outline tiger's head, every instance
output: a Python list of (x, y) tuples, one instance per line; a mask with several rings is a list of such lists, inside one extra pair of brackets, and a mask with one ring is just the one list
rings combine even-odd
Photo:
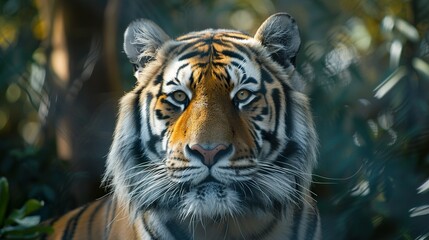
[(124, 50), (131, 63), (135, 66), (135, 76), (138, 80), (134, 89), (123, 97), (120, 103), (119, 117), (107, 163), (105, 181), (111, 181), (115, 196), (134, 213), (152, 209), (168, 209), (183, 218), (215, 218), (240, 215), (250, 211), (275, 211), (298, 206), (308, 198), (312, 170), (316, 163), (316, 152), (317, 140), (307, 98), (302, 92), (301, 79), (295, 71), (295, 59), (300, 43), (298, 29), (294, 19), (284, 12), (269, 17), (260, 27), (254, 37), (232, 30), (206, 30), (187, 34), (172, 40), (153, 21), (139, 20), (130, 24), (125, 33)]

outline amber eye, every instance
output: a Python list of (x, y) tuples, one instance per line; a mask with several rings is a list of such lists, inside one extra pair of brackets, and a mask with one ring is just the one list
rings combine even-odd
[(241, 102), (246, 100), (251, 96), (251, 92), (249, 90), (243, 89), (237, 92), (235, 97), (237, 98), (235, 99)]
[(175, 91), (172, 95), (172, 97), (176, 102), (181, 103), (185, 102), (187, 100), (187, 96), (183, 91), (177, 90), (179, 91)]

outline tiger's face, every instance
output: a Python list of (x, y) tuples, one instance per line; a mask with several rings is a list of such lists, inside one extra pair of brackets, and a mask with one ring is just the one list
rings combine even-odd
[[(275, 102), (285, 101), (284, 95), (279, 93), (273, 98), (273, 90), (281, 88), (280, 81), (269, 85), (261, 79), (261, 67), (253, 53), (248, 55), (234, 47), (234, 40), (225, 32), (211, 33), (193, 34), (198, 39), (184, 40), (182, 44), (195, 43), (190, 47), (166, 63), (165, 72), (161, 74), (163, 81), (160, 85), (159, 96), (154, 106), (155, 115), (154, 124), (160, 135), (160, 153), (159, 158), (163, 158), (169, 180), (179, 185), (185, 185), (188, 189), (183, 195), (182, 207), (186, 209), (196, 209), (204, 215), (222, 214), (229, 209), (237, 209), (240, 204), (239, 184), (249, 184), (258, 171), (259, 162), (272, 161), (268, 153), (273, 149), (272, 143), (285, 137), (284, 125), (276, 127), (276, 120), (283, 123), (284, 109), (275, 109)], [(230, 46), (216, 43), (230, 41)], [(278, 130), (276, 134), (270, 134), (276, 129)], [(195, 55), (191, 57), (182, 57), (187, 55)]]
[[(153, 208), (171, 209), (183, 218), (213, 218), (238, 215), (257, 210), (268, 211), (279, 210), (304, 200), (311, 177), (311, 170), (315, 162), (315, 135), (306, 97), (297, 90), (293, 80), (294, 72), (293, 60), (299, 45), (299, 37), (293, 20), (287, 15), (278, 15), (275, 19), (267, 20), (253, 37), (231, 30), (207, 30), (193, 33), (171, 40), (156, 25), (148, 21), (135, 22), (128, 28), (125, 37), (125, 52), (136, 67), (137, 86), (122, 99), (119, 118), (114, 140), (109, 157), (106, 176), (111, 178), (116, 195), (136, 210), (145, 210)], [(282, 33), (278, 31), (286, 22), (288, 29), (282, 34), (288, 34), (288, 42), (277, 42)], [(280, 25), (279, 29), (267, 29), (274, 24)]]

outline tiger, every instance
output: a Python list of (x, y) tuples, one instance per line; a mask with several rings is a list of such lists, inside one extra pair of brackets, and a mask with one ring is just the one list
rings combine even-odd
[(309, 97), (304, 93), (305, 83), (296, 69), (296, 58), (301, 42), (297, 22), (287, 13), (277, 13), (266, 19), (253, 36), (240, 31), (224, 29), (209, 29), (192, 32), (172, 39), (153, 21), (142, 19), (134, 21), (126, 29), (124, 35), (124, 52), (134, 67), (135, 87), (121, 98), (117, 122), (111, 147), (107, 158), (103, 184), (111, 188), (111, 193), (103, 198), (72, 211), (52, 222), (54, 232), (47, 239), (174, 239), (178, 240), (199, 239), (321, 239), (321, 221), (313, 194), (310, 190), (313, 169), (317, 166), (318, 139), (310, 107)]

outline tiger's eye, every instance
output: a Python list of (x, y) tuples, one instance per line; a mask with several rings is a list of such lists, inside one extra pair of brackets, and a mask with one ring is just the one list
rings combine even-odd
[(243, 101), (247, 100), (250, 96), (251, 94), (249, 90), (244, 89), (240, 90), (238, 93), (237, 91), (236, 98), (239, 101)]
[(182, 91), (175, 91), (172, 96), (175, 101), (179, 102), (183, 102), (187, 99), (187, 95)]

